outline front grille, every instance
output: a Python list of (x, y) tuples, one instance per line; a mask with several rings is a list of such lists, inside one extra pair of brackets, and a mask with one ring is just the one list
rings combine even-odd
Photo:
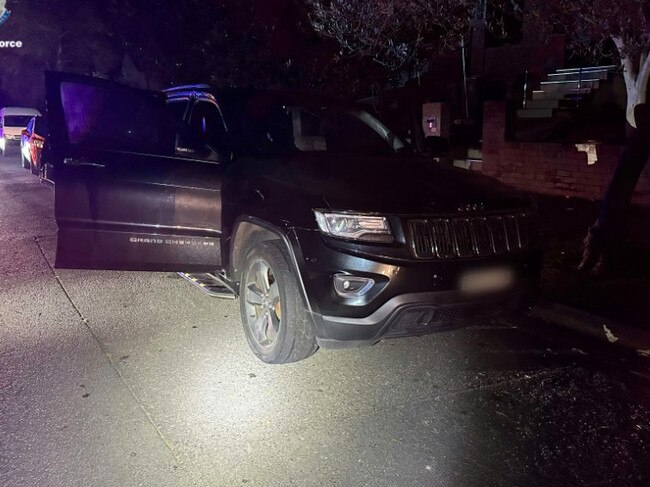
[(437, 218), (410, 220), (408, 224), (410, 244), (412, 251), (417, 258), (426, 259), (438, 258), (442, 259), (479, 257), (509, 253), (527, 249), (529, 244), (529, 224), (527, 214), (520, 214), (446, 218)]

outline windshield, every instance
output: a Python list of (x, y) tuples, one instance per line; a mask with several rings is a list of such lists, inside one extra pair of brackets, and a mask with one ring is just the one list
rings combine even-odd
[(33, 116), (24, 115), (13, 115), (9, 116), (5, 116), (3, 125), (7, 127), (15, 127), (26, 128)]
[(344, 108), (336, 106), (309, 106), (290, 104), (269, 104), (261, 106), (250, 101), (239, 113), (242, 147), (263, 156), (271, 156), (290, 153), (326, 153), (368, 155), (390, 155), (404, 148), (405, 144), (385, 125), (367, 112), (354, 108)]

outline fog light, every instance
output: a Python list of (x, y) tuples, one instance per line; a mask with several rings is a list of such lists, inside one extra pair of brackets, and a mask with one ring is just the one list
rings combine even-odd
[(374, 286), (375, 282), (373, 279), (347, 275), (343, 274), (338, 274), (334, 276), (334, 289), (339, 296), (349, 298), (364, 296)]

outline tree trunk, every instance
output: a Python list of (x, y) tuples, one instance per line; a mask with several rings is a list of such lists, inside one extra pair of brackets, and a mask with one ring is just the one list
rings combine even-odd
[(626, 216), (638, 181), (650, 154), (650, 106), (646, 104), (637, 104), (634, 109), (633, 114), (636, 124), (636, 128), (628, 124), (625, 146), (602, 205), (597, 225), (599, 231), (605, 244), (610, 246), (621, 239), (625, 226)]
[(640, 104), (645, 104), (647, 97), (648, 81), (650, 78), (650, 52), (644, 51), (640, 53), (638, 71), (633, 59), (626, 53), (626, 46), (622, 38), (614, 37), (612, 39), (617, 48), (621, 58), (621, 62), (627, 94), (627, 104), (626, 117), (628, 124), (634, 128), (638, 128), (635, 117), (635, 107)]
[(622, 155), (608, 188), (597, 223), (592, 227), (601, 237), (604, 244), (610, 246), (621, 238), (624, 229), (627, 212), (638, 180), (650, 154), (650, 107), (646, 102), (647, 98), (648, 80), (650, 76), (650, 57), (647, 53), (640, 56), (638, 73), (632, 59), (625, 56), (625, 46), (621, 38), (613, 38), (621, 56), (627, 95), (627, 105), (626, 116), (627, 124), (625, 145)]

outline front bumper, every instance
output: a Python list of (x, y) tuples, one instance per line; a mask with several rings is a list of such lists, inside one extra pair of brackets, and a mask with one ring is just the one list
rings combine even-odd
[(507, 293), (478, 300), (469, 300), (458, 291), (409, 294), (397, 296), (388, 301), (372, 314), (364, 318), (354, 318), (327, 316), (311, 312), (319, 346), (326, 348), (345, 348), (375, 344), (382, 339), (412, 336), (418, 336), (476, 324), (489, 322), (495, 319), (518, 314), (528, 309), (534, 302), (535, 293), (524, 285)]
[[(297, 231), (294, 235), (294, 246), (314, 331), (320, 346), (326, 348), (343, 348), (373, 344), (385, 338), (416, 336), (489, 321), (508, 315), (520, 313), (532, 306), (536, 298), (542, 257), (538, 251), (533, 250), (505, 256), (480, 259), (441, 261), (404, 260), (382, 257), (371, 257), (339, 248), (327, 241), (317, 232)], [(514, 271), (515, 283), (506, 291), (479, 296), (467, 294), (459, 290), (460, 277), (467, 271), (495, 266), (507, 266)], [(346, 299), (337, 295), (333, 288), (332, 279), (338, 272), (375, 279), (375, 288), (362, 298)]]

